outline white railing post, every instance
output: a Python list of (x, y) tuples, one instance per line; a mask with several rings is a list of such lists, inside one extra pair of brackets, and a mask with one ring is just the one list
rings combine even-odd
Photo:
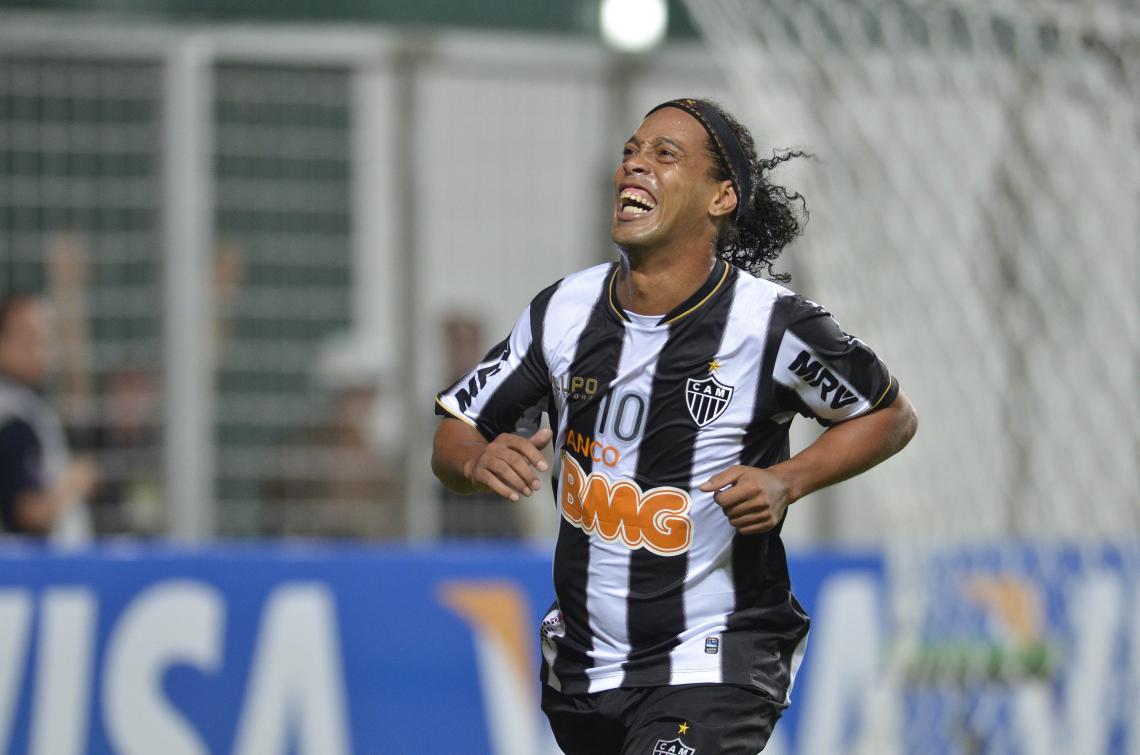
[(212, 54), (208, 40), (200, 36), (185, 36), (170, 48), (165, 59), (162, 111), (162, 312), (164, 397), (163, 454), (168, 535), (179, 540), (198, 541), (214, 535), (214, 365), (210, 346), (214, 316), (210, 270), (213, 239)]

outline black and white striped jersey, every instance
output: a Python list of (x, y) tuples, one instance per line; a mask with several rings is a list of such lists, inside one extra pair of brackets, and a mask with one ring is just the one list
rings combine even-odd
[(554, 478), (560, 522), (553, 569), (556, 603), (543, 623), (543, 682), (571, 694), (627, 687), (698, 683), (753, 685), (780, 704), (786, 702), (808, 629), (808, 618), (792, 594), (779, 529), (762, 535), (740, 535), (700, 483), (736, 464), (765, 467), (787, 458), (790, 420), (797, 412), (828, 424), (852, 418), (893, 401), (899, 389), (880, 360), (864, 343), (844, 333), (825, 310), (783, 288), (718, 261), (703, 288), (665, 317), (645, 318), (622, 311), (616, 295), (618, 265), (600, 265), (569, 276), (536, 295), (507, 338), (467, 375), (437, 397), (437, 413), (474, 425), (487, 439), (516, 430), (537, 405), (547, 411), (554, 432)]

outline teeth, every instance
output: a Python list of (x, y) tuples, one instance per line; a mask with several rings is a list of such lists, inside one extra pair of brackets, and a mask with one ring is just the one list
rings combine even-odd
[(630, 214), (645, 214), (649, 211), (644, 208), (634, 205), (623, 208), (623, 213)]
[(620, 193), (620, 200), (626, 200), (637, 203), (637, 207), (643, 211), (654, 209), (656, 205), (655, 201), (646, 194), (631, 188), (627, 188)]

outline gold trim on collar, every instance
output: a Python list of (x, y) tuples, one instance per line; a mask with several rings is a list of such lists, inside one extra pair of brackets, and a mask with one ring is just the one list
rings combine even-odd
[(725, 269), (720, 279), (710, 292), (698, 302), (687, 310), (675, 316), (662, 324), (670, 324), (686, 316), (702, 306), (721, 288), (728, 276), (732, 266), (725, 261)]
[(621, 268), (620, 264), (615, 264), (614, 269), (608, 284), (608, 298), (611, 308), (620, 319), (626, 322), (630, 322), (630, 319), (621, 308), (617, 306), (614, 300), (614, 288), (617, 276)]
[[(717, 260), (724, 264), (724, 270), (720, 279), (710, 292), (690, 308), (666, 321), (659, 322), (658, 325), (665, 324), (670, 324), (690, 314), (705, 304), (723, 285), (733, 266), (722, 260)], [(613, 273), (610, 278), (608, 286), (608, 297), (611, 308), (624, 322), (632, 322), (628, 315), (614, 302), (614, 287), (621, 265), (616, 265)]]

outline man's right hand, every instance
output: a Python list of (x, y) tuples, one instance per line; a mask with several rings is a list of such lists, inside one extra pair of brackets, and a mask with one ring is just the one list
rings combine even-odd
[(518, 501), (521, 496), (530, 496), (542, 487), (536, 471), (544, 472), (550, 469), (540, 450), (550, 443), (553, 435), (551, 429), (543, 428), (529, 438), (507, 433), (501, 434), (485, 446), (480, 454), (464, 464), (463, 474), (475, 489), (492, 492), (511, 501)]
[(100, 471), (93, 458), (89, 456), (80, 456), (72, 459), (64, 470), (63, 480), (66, 487), (67, 497), (79, 499), (86, 499), (93, 493), (100, 480)]

